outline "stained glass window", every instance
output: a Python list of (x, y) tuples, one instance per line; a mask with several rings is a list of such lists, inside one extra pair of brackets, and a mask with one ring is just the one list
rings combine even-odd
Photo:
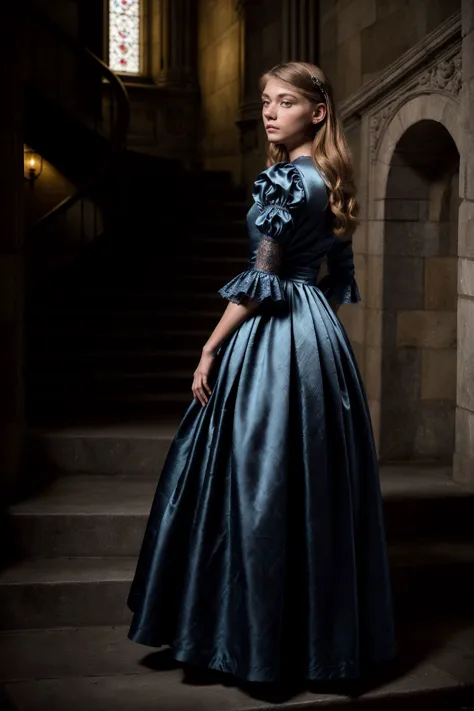
[(129, 73), (140, 73), (140, 0), (109, 0), (109, 65), (115, 71)]

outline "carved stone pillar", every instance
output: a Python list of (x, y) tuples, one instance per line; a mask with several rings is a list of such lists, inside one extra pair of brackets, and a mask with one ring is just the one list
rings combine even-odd
[(260, 113), (260, 103), (258, 99), (258, 79), (262, 72), (278, 62), (297, 61), (317, 62), (318, 58), (318, 0), (281, 0), (281, 5), (279, 37), (275, 37), (275, 46), (282, 47), (279, 54), (272, 52), (270, 57), (265, 47), (264, 36), (269, 28), (263, 19), (270, 9), (272, 14), (279, 6), (275, 3), (269, 4), (269, 0), (238, 0), (237, 7), (241, 17), (242, 27), (243, 59), (243, 83), (241, 119), (255, 115), (256, 108)]
[(197, 3), (193, 0), (159, 0), (158, 7), (158, 61), (156, 81), (158, 85), (162, 86), (182, 88), (195, 88), (197, 84)]
[(317, 0), (281, 0), (282, 6), (282, 53), (281, 62), (296, 61), (318, 62), (318, 4)]
[(240, 112), (237, 124), (240, 131), (240, 142), (242, 158), (242, 182), (249, 193), (257, 172), (264, 168), (266, 139), (261, 122), (261, 105), (258, 95), (258, 78), (265, 68), (263, 64), (261, 34), (262, 36), (262, 3), (266, 0), (238, 0), (237, 7), (240, 16), (241, 28), (242, 60), (241, 78), (242, 77)]

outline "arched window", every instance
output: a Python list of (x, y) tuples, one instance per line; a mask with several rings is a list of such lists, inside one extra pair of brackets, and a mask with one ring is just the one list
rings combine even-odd
[(109, 64), (111, 69), (120, 73), (137, 74), (142, 72), (141, 62), (142, 0), (109, 0), (109, 25), (108, 29), (109, 43)]

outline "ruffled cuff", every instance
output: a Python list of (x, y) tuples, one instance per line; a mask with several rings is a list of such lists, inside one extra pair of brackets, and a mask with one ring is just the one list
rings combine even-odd
[(354, 304), (360, 302), (361, 298), (357, 283), (354, 277), (351, 282), (345, 284), (334, 280), (332, 275), (326, 275), (317, 286), (324, 294), (327, 300), (339, 304)]
[(258, 301), (262, 301), (269, 299), (274, 302), (280, 302), (285, 301), (282, 288), (281, 282), (277, 274), (263, 270), (254, 269), (250, 269), (238, 275), (217, 291), (221, 296), (235, 303), (242, 303), (246, 298)]

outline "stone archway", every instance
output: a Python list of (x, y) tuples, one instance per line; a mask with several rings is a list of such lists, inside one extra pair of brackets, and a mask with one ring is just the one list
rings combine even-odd
[[(457, 196), (455, 181), (456, 168), (451, 159), (451, 173), (437, 175), (430, 160), (430, 141), (440, 140), (445, 153), (458, 160), (460, 139), (459, 104), (454, 96), (440, 93), (414, 95), (404, 103), (387, 107), (366, 121), (367, 130), (373, 128), (368, 148), (371, 152), (368, 170), (367, 199), (366, 295), (365, 304), (365, 348), (364, 369), (367, 379), (369, 401), (380, 457), (400, 459), (416, 456), (436, 458), (447, 459), (452, 455), (452, 439), (449, 454), (427, 446), (427, 441), (434, 436), (412, 435), (410, 445), (405, 435), (391, 440), (386, 435), (389, 422), (390, 398), (384, 402), (384, 390), (390, 378), (384, 359), (385, 351), (396, 335), (399, 309), (387, 309), (390, 297), (389, 253), (397, 243), (394, 225), (387, 227), (390, 222), (403, 222), (400, 210), (405, 210), (405, 218), (410, 217), (409, 211), (415, 209), (410, 197), (409, 182), (403, 195), (403, 181), (399, 198), (395, 198), (397, 164), (411, 154), (412, 160), (408, 160), (406, 176), (414, 180), (418, 172), (420, 197), (434, 217), (436, 204), (439, 210), (437, 220), (430, 220), (438, 227), (418, 226), (422, 233), (439, 228), (441, 218), (451, 224), (453, 216), (446, 217), (446, 210), (454, 210), (451, 195)], [(425, 129), (427, 130), (425, 147), (425, 162), (415, 154)], [(392, 268), (393, 286), (400, 290), (404, 274)], [(425, 374), (430, 355), (412, 352), (412, 360), (425, 360)], [(426, 263), (418, 263), (419, 276), (424, 284)], [(450, 381), (448, 402), (451, 409), (455, 398)], [(407, 246), (400, 243), (398, 257), (402, 258)], [(423, 212), (418, 212), (413, 222), (423, 222)], [(423, 290), (411, 301), (414, 306), (416, 298), (424, 300), (425, 295)], [(403, 355), (400, 351), (397, 358), (409, 357), (407, 350)], [(416, 254), (413, 259), (424, 259), (423, 254)], [(446, 268), (452, 280), (452, 266)], [(400, 364), (399, 379), (403, 377), (403, 369)], [(417, 349), (416, 344), (405, 348)], [(445, 258), (455, 257), (451, 254), (446, 254)], [(374, 141), (374, 124), (377, 133)], [(436, 362), (436, 353), (431, 360)], [(391, 192), (391, 203), (387, 192)], [(425, 386), (424, 394), (429, 393)]]
[(459, 154), (452, 138), (442, 124), (430, 119), (422, 119), (407, 129), (398, 142), (393, 152), (387, 178), (385, 214), (382, 303), (381, 387), (380, 457), (382, 461), (431, 460), (451, 463), (454, 447), (454, 429), (456, 396), (457, 230), (459, 179)]

